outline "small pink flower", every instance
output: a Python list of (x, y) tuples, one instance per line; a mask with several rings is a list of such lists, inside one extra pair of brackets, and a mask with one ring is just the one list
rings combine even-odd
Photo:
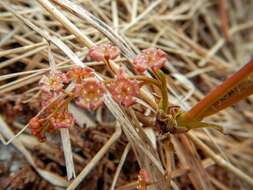
[(112, 82), (108, 84), (108, 88), (112, 95), (113, 99), (123, 106), (128, 107), (132, 105), (136, 102), (136, 97), (139, 95), (140, 87), (137, 81), (125, 78), (123, 70), (120, 70), (120, 71), (116, 79)]
[(73, 66), (67, 73), (67, 78), (68, 76), (69, 80), (75, 80), (77, 84), (78, 83), (79, 83), (84, 79), (88, 77), (91, 77), (93, 74), (93, 70), (90, 68), (86, 67), (84, 68), (76, 66)]
[(156, 71), (163, 67), (168, 57), (166, 53), (160, 49), (154, 48), (150, 48), (143, 50), (140, 54), (135, 57), (133, 61), (133, 65), (137, 73), (139, 73), (143, 74), (146, 70), (151, 68), (152, 69)]
[(81, 84), (77, 84), (74, 92), (76, 96), (78, 96), (75, 102), (78, 106), (82, 107), (91, 111), (95, 110), (98, 106), (102, 104), (103, 100), (103, 95), (105, 91), (104, 84), (98, 81), (94, 78), (88, 78), (84, 80), (83, 80)]
[(41, 85), (41, 90), (47, 92), (58, 92), (63, 91), (64, 84), (68, 83), (69, 82), (68, 79), (65, 74), (59, 71), (53, 73), (48, 77), (44, 75), (42, 77), (40, 81), (39, 80), (40, 87)]
[(68, 128), (72, 126), (73, 126), (75, 121), (74, 118), (71, 113), (70, 113), (66, 110), (62, 110), (64, 111), (60, 111), (51, 117), (50, 120), (51, 123), (55, 130), (56, 129), (64, 128)]
[(88, 55), (95, 61), (103, 61), (104, 59), (109, 60), (109, 59), (112, 60), (116, 58), (120, 53), (120, 51), (118, 47), (114, 46), (113, 45), (109, 43), (109, 44), (96, 45), (89, 50)]

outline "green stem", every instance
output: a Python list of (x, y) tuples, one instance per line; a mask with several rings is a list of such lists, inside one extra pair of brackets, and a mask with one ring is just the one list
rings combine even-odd
[(108, 59), (104, 59), (104, 62), (109, 70), (114, 76), (116, 73), (112, 66), (111, 65), (110, 60)]
[(161, 103), (161, 108), (166, 114), (167, 112), (168, 107), (169, 103), (168, 98), (167, 81), (166, 76), (160, 69), (157, 73), (159, 76), (161, 84), (161, 89), (160, 87), (162, 96)]
[(160, 89), (161, 87), (160, 82), (155, 79), (144, 76), (130, 76), (126, 78), (130, 79), (134, 79), (145, 83), (146, 84), (152, 84), (156, 86)]

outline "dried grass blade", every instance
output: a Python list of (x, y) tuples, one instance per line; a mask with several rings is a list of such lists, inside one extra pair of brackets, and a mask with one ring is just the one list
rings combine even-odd
[(72, 151), (71, 144), (70, 140), (69, 129), (60, 129), (61, 136), (63, 148), (65, 160), (67, 173), (68, 180), (70, 180), (76, 177), (74, 165)]
[(88, 174), (96, 165), (100, 160), (101, 159), (102, 159), (104, 155), (108, 150), (111, 146), (111, 145), (115, 143), (121, 135), (121, 130), (120, 126), (116, 126), (116, 130), (109, 140), (107, 142), (99, 151), (93, 158), (85, 167), (81, 172), (71, 183), (66, 190), (73, 190), (77, 188), (77, 187)]
[(196, 153), (193, 153), (193, 149), (192, 145), (189, 144), (189, 140), (184, 136), (186, 135), (179, 135), (176, 137), (172, 136), (172, 142), (178, 156), (183, 166), (191, 168), (190, 169), (190, 171), (188, 175), (192, 183), (197, 190), (213, 189), (208, 180), (207, 174), (206, 172), (199, 161), (196, 157)]
[(143, 130), (137, 126), (134, 127), (134, 125), (120, 107), (114, 102), (109, 94), (106, 94), (104, 102), (109, 109), (117, 120), (118, 120), (121, 125), (123, 130), (132, 146), (133, 149), (136, 155), (138, 161), (141, 168), (145, 168), (145, 169), (149, 174), (151, 178), (152, 181), (156, 181), (159, 182), (150, 187), (150, 189), (159, 190), (165, 190), (170, 189), (170, 186), (168, 182), (164, 180), (161, 180), (164, 178), (165, 172), (162, 166), (156, 151), (154, 149), (150, 141)]
[[(71, 146), (69, 130), (68, 128), (61, 128), (60, 131), (62, 143), (64, 154), (66, 168), (67, 172), (67, 176), (68, 180), (72, 180), (71, 179), (76, 177), (75, 173), (75, 169), (73, 159), (72, 149)], [(49, 72), (53, 73), (56, 72), (56, 65), (51, 49), (50, 44), (48, 47), (48, 58), (51, 71)], [(66, 92), (70, 92), (72, 87), (71, 84), (67, 87)], [(72, 126), (71, 126), (69, 127), (74, 127)]]
[(82, 7), (68, 0), (49, 0), (53, 2), (54, 2), (60, 6), (67, 10), (71, 13), (82, 19), (86, 21), (112, 41), (114, 44), (118, 46), (123, 54), (126, 58), (131, 59), (135, 57), (135, 53), (134, 52), (125, 41), (122, 37), (113, 31), (109, 26), (99, 19), (97, 18), (85, 9)]
[(204, 151), (206, 155), (207, 155), (214, 160), (217, 164), (231, 172), (242, 180), (246, 182), (252, 187), (253, 187), (253, 178), (248, 175), (239, 169), (232, 165), (226, 161), (220, 156), (218, 155), (214, 152), (206, 145), (199, 139), (193, 134), (190, 132), (188, 135), (196, 145)]
[(110, 190), (114, 190), (117, 182), (117, 180), (119, 176), (120, 172), (122, 168), (128, 153), (130, 149), (131, 148), (129, 143), (128, 143), (124, 150), (123, 154), (122, 155), (119, 163), (114, 176), (111, 186)]

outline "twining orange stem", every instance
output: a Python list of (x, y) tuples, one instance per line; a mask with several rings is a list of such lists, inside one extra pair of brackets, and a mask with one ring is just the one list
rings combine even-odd
[(232, 89), (250, 75), (253, 71), (253, 60), (252, 58), (248, 64), (247, 64), (217, 87), (213, 90), (205, 97), (194, 106), (190, 111), (186, 112), (183, 116), (185, 120), (201, 120), (205, 114), (205, 113), (209, 108), (213, 106), (213, 105), (219, 98), (223, 97), (226, 93)]
[(228, 23), (228, 17), (226, 7), (226, 0), (220, 0), (219, 3), (219, 12), (220, 16), (221, 24), (222, 31), (225, 38), (227, 40), (229, 39), (228, 28), (229, 28)]

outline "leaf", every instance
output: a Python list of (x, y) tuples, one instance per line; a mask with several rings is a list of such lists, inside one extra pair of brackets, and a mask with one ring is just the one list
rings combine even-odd
[(199, 121), (190, 121), (192, 122), (187, 122), (183, 123), (185, 122), (181, 123), (179, 121), (179, 127), (184, 127), (188, 129), (206, 128), (212, 128), (218, 130), (218, 131), (223, 132), (223, 128), (222, 126), (210, 123), (203, 122)]

